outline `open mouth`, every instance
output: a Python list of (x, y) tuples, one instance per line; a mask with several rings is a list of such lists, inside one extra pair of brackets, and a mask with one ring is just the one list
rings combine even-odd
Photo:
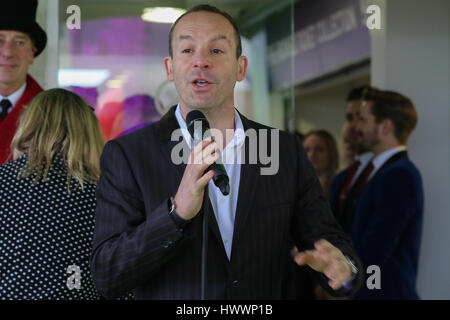
[(194, 80), (193, 82), (196, 86), (200, 87), (204, 87), (208, 85), (209, 84), (211, 83), (206, 80), (202, 79), (197, 79), (199, 80)]

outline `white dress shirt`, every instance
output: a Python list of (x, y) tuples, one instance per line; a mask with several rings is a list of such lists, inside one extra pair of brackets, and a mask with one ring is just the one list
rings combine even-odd
[[(219, 188), (217, 188), (212, 179), (208, 185), (208, 193), (214, 212), (215, 217), (219, 228), (223, 243), (228, 259), (230, 260), (233, 236), (235, 216), (239, 189), (240, 179), (242, 152), (245, 140), (245, 135), (243, 125), (240, 117), (235, 108), (235, 127), (233, 139), (226, 145), (221, 154), (222, 162), (229, 178), (230, 192), (227, 196), (223, 196)], [(175, 112), (178, 123), (183, 133), (183, 137), (189, 146), (193, 147), (193, 140), (188, 133), (185, 120), (182, 118), (179, 104)]]
[(13, 109), (25, 91), (26, 87), (26, 81), (20, 88), (13, 93), (8, 96), (2, 96), (0, 93), (0, 101), (4, 99), (8, 99), (11, 102), (12, 106), (11, 110)]

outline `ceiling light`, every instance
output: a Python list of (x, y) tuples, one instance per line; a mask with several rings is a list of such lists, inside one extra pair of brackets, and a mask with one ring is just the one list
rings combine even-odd
[(144, 8), (143, 13), (141, 17), (144, 21), (160, 23), (174, 23), (182, 14), (186, 12), (185, 9), (169, 7), (155, 7), (153, 8)]

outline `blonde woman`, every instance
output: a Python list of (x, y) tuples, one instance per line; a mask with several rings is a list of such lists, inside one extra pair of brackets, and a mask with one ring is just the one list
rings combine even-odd
[(331, 184), (339, 165), (339, 157), (336, 142), (333, 136), (327, 130), (313, 130), (306, 134), (303, 140), (303, 145), (307, 154), (308, 158), (312, 164), (322, 186), (325, 195), (328, 199)]
[(97, 119), (92, 109), (79, 96), (64, 89), (52, 89), (38, 94), (31, 102), (24, 112), (12, 142), (14, 160), (0, 166), (0, 299), (96, 299), (100, 297), (91, 280), (88, 261), (90, 255), (94, 221), (96, 183), (100, 173), (99, 160), (103, 146), (103, 142)]

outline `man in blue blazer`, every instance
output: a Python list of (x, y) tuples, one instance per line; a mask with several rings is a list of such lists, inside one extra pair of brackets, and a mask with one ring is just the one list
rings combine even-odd
[(365, 93), (361, 111), (359, 128), (362, 138), (362, 144), (374, 153), (374, 157), (366, 173), (368, 183), (359, 199), (353, 220), (349, 226), (350, 236), (364, 266), (369, 271), (366, 282), (356, 294), (353, 299), (419, 299), (416, 289), (416, 285), (423, 216), (423, 191), (421, 175), (416, 167), (408, 158), (406, 150), (407, 139), (417, 124), (417, 113), (410, 99), (396, 92), (378, 90), (371, 88)]
[[(245, 78), (248, 59), (241, 55), (240, 35), (232, 18), (227, 14), (211, 6), (201, 5), (190, 10), (176, 21), (169, 34), (169, 56), (164, 61), (168, 79), (174, 82), (180, 97), (180, 103), (172, 108), (159, 122), (112, 141), (105, 146), (101, 161), (101, 175), (98, 186), (93, 247), (91, 266), (94, 282), (101, 293), (108, 297), (120, 296), (132, 289), (137, 299), (280, 299), (284, 267), (294, 243), (300, 251), (294, 258), (298, 265), (310, 265), (323, 286), (332, 293), (349, 295), (358, 289), (362, 274), (358, 269), (359, 263), (350, 241), (333, 217), (318, 181), (299, 141), (293, 135), (275, 130), (246, 119), (234, 107), (234, 85)], [(186, 115), (193, 110), (202, 110), (213, 130), (214, 141), (210, 138), (203, 140), (190, 150), (191, 138), (184, 132), (174, 140), (173, 133), (186, 126)], [(216, 151), (221, 144), (226, 155), (234, 152), (246, 156), (244, 163), (225, 163), (231, 191), (225, 197), (211, 181), (214, 172), (206, 168), (220, 157)], [(279, 165), (273, 174), (263, 174), (267, 162), (261, 158), (249, 160), (247, 156), (258, 155), (264, 145), (266, 153), (279, 157)], [(239, 134), (239, 129), (254, 132), (256, 140), (250, 140), (251, 136)], [(210, 219), (209, 227), (202, 231), (202, 221), (205, 215)], [(191, 163), (178, 162), (178, 154), (182, 151), (184, 159), (190, 157)], [(201, 263), (203, 257), (206, 263), (206, 273), (201, 277)], [(209, 241), (204, 255), (201, 243), (205, 239)]]

